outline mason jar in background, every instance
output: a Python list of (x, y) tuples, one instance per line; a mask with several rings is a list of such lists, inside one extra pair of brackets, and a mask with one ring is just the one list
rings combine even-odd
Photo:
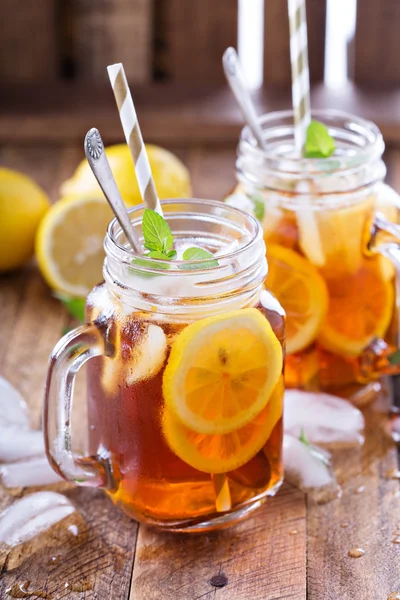
[(336, 152), (330, 158), (297, 158), (294, 145), (293, 116), (291, 111), (270, 113), (259, 118), (267, 145), (266, 151), (259, 148), (248, 127), (243, 128), (240, 138), (236, 166), (237, 188), (227, 200), (228, 204), (244, 208), (258, 217), (262, 224), (269, 266), (267, 284), (284, 307), (287, 317), (287, 341), (286, 384), (293, 387), (325, 390), (352, 398), (356, 402), (362, 403), (372, 397), (377, 387), (376, 381), (382, 374), (400, 371), (392, 357), (399, 345), (396, 300), (396, 270), (399, 260), (400, 228), (393, 224), (398, 220), (398, 195), (383, 182), (386, 172), (382, 157), (384, 144), (381, 133), (373, 123), (338, 111), (313, 111), (313, 118), (324, 123), (336, 144)]

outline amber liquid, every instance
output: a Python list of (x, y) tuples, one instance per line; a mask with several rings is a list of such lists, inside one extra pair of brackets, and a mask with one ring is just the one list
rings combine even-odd
[[(325, 281), (329, 298), (329, 311), (335, 306), (335, 313), (329, 317), (333, 323), (340, 323), (340, 330), (346, 330), (353, 339), (363, 336), (366, 324), (373, 328), (385, 310), (389, 316), (381, 334), (372, 340), (355, 356), (349, 354), (345, 343), (334, 351), (327, 349), (318, 337), (300, 351), (286, 356), (285, 381), (287, 386), (315, 390), (320, 389), (347, 397), (356, 397), (366, 384), (378, 378), (384, 373), (394, 372), (396, 368), (387, 359), (396, 348), (397, 326), (395, 308), (395, 271), (388, 258), (368, 253), (367, 244), (374, 211), (374, 198), (370, 197), (360, 203), (344, 209), (337, 208), (314, 211), (313, 222), (307, 232), (307, 221), (301, 229), (296, 212), (279, 208), (280, 216), (274, 222), (274, 227), (264, 233), (268, 255), (268, 246), (272, 244), (291, 249), (311, 263)], [(313, 244), (315, 226), (324, 258), (323, 267), (318, 262), (318, 251)], [(382, 286), (391, 287), (386, 301), (380, 291)], [(287, 269), (281, 269), (282, 279), (288, 276)], [(368, 302), (368, 314), (364, 309)], [(290, 320), (290, 310), (286, 313)], [(281, 299), (284, 309), (286, 304)]]
[[(163, 374), (175, 336), (185, 327), (184, 323), (156, 321), (145, 313), (135, 313), (125, 317), (107, 316), (106, 323), (99, 318), (95, 321), (115, 353), (114, 358), (95, 358), (88, 362), (88, 393), (90, 428), (90, 448), (93, 455), (108, 453), (114, 481), (114, 489), (109, 492), (113, 502), (135, 519), (173, 528), (185, 528), (194, 524), (208, 522), (211, 529), (213, 518), (220, 515), (216, 510), (216, 492), (210, 474), (197, 470), (182, 460), (169, 448), (163, 432), (162, 423), (164, 404), (162, 389)], [(234, 512), (255, 500), (264, 498), (279, 486), (283, 476), (281, 451), (282, 441), (282, 418), (280, 418), (263, 448), (244, 465), (227, 474), (232, 505), (230, 512)], [(132, 354), (145, 333), (150, 322), (162, 328), (167, 338), (167, 352), (162, 366), (158, 371), (130, 384), (123, 368), (132, 358)], [(269, 319), (278, 338), (283, 344), (283, 319), (277, 313), (258, 307)], [(280, 380), (279, 394), (283, 403), (283, 386)], [(88, 312), (90, 317), (91, 308), (89, 303)]]

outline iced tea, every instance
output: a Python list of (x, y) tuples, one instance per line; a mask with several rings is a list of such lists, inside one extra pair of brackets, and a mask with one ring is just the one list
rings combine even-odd
[[(199, 457), (185, 459), (185, 448), (183, 444), (178, 456), (174, 449), (174, 434), (169, 422), (173, 417), (166, 409), (163, 394), (163, 376), (174, 341), (187, 324), (164, 320), (154, 320), (151, 314), (137, 313), (123, 317), (116, 311), (108, 318), (105, 326), (99, 317), (95, 322), (100, 329), (107, 326), (109, 333), (108, 342), (115, 350), (114, 358), (95, 358), (88, 364), (88, 392), (90, 423), (90, 450), (95, 456), (103, 446), (110, 452), (115, 487), (110, 493), (112, 500), (135, 519), (158, 522), (195, 521), (207, 514), (212, 520), (218, 510), (237, 510), (273, 491), (282, 479), (282, 422), (283, 378), (281, 374), (266, 407), (247, 425), (227, 434), (209, 436), (193, 433), (193, 445), (199, 449)], [(282, 317), (258, 304), (257, 309), (266, 318), (271, 319), (275, 334), (283, 344)], [(219, 506), (217, 500), (219, 487), (226, 486), (230, 498), (224, 498), (223, 488)], [(89, 298), (88, 303), (96, 302), (96, 294), (107, 292), (97, 288)], [(236, 464), (235, 468), (220, 472), (225, 465)], [(229, 345), (225, 350), (229, 361)], [(204, 403), (209, 399), (204, 391)], [(224, 346), (219, 350), (224, 355)]]
[[(55, 468), (65, 477), (84, 484), (104, 487), (116, 505), (134, 518), (164, 528), (178, 530), (201, 530), (224, 526), (244, 516), (277, 491), (282, 479), (282, 440), (284, 313), (279, 303), (264, 286), (267, 267), (262, 231), (255, 218), (215, 201), (165, 201), (163, 208), (175, 239), (178, 258), (163, 265), (151, 258), (133, 255), (126, 247), (122, 233), (115, 221), (110, 227), (105, 242), (104, 282), (93, 289), (87, 300), (87, 325), (67, 335), (56, 348), (50, 365), (45, 415), (48, 454)], [(75, 361), (88, 360), (89, 458), (74, 460), (71, 447), (70, 420), (71, 386), (63, 370), (76, 372)], [(209, 263), (181, 260), (187, 246), (201, 247), (217, 258)], [(133, 210), (133, 224), (139, 229), (142, 208)], [(91, 470), (86, 476), (81, 467)]]
[(385, 250), (376, 230), (375, 211), (383, 211), (391, 222), (398, 222), (398, 196), (392, 189), (381, 183), (386, 171), (382, 161), (383, 141), (379, 131), (372, 123), (334, 111), (322, 111), (314, 117), (327, 124), (338, 148), (332, 157), (324, 159), (296, 159), (293, 153), (293, 132), (290, 113), (272, 113), (263, 119), (263, 128), (271, 150), (264, 153), (256, 148), (248, 131), (244, 130), (240, 143), (237, 165), (238, 187), (228, 202), (237, 206), (246, 205), (251, 212), (258, 213), (263, 225), (269, 268), (266, 283), (284, 307), (287, 317), (287, 339), (286, 384), (290, 386), (326, 390), (346, 395), (362, 392), (360, 387), (392, 369), (388, 359), (398, 346), (395, 289), (395, 268), (388, 258), (377, 253)]

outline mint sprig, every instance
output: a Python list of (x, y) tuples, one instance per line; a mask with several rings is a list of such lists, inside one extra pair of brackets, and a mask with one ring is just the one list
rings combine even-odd
[(265, 215), (265, 204), (263, 200), (260, 196), (256, 195), (251, 197), (251, 199), (253, 203), (253, 209), (254, 215), (257, 219), (258, 221), (262, 223)]
[(71, 297), (67, 295), (62, 293), (57, 292), (53, 295), (62, 302), (68, 311), (70, 315), (79, 321), (83, 323), (85, 320), (85, 298), (75, 297)]
[(301, 428), (299, 439), (303, 444), (309, 447), (311, 446), (311, 445), (305, 433), (304, 428)]
[[(169, 259), (168, 253), (173, 249), (174, 240), (169, 226), (165, 219), (155, 211), (145, 208), (142, 221), (142, 228), (144, 239), (144, 246), (151, 252), (156, 252), (163, 255), (162, 258)], [(161, 258), (161, 256), (152, 256), (155, 258)]]
[(304, 158), (328, 158), (333, 154), (336, 148), (334, 139), (330, 135), (326, 126), (322, 123), (313, 119), (307, 128), (306, 139), (304, 150)]
[[(174, 245), (174, 239), (167, 221), (160, 215), (154, 211), (146, 208), (144, 211), (142, 221), (142, 231), (144, 239), (144, 247), (149, 251), (144, 256), (165, 261), (170, 261), (175, 259), (177, 255)], [(204, 262), (182, 268), (193, 269), (200, 269), (218, 266), (218, 262), (211, 253), (204, 249), (196, 247), (186, 249), (183, 255), (183, 260), (204, 260)], [(156, 269), (169, 269), (168, 265), (161, 263), (152, 263), (146, 260), (137, 258), (132, 261), (139, 266), (150, 266)]]
[(196, 269), (201, 269), (213, 267), (218, 265), (218, 261), (214, 258), (213, 254), (206, 250), (202, 248), (196, 247), (192, 247), (185, 250), (183, 254), (183, 260), (189, 260), (191, 261), (196, 260), (200, 260), (205, 261), (194, 265), (186, 266), (183, 268)]

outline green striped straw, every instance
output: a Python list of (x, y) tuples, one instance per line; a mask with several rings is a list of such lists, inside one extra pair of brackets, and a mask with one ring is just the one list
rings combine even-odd
[(288, 0), (288, 5), (290, 32), (290, 52), (292, 76), (292, 98), (294, 117), (294, 125), (295, 143), (297, 152), (301, 156), (305, 145), (307, 129), (311, 121), (310, 96), (310, 85), (308, 59), (308, 48), (307, 29), (305, 0)]

